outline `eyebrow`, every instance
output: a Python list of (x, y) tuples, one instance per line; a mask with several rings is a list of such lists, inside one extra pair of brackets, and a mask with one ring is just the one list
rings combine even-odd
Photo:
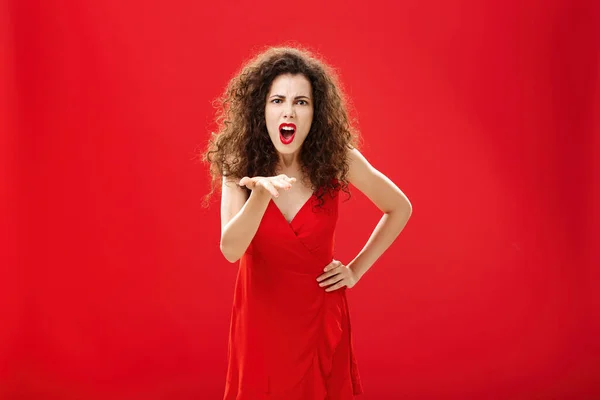
[[(293, 99), (298, 99), (305, 98), (310, 100), (310, 97), (303, 95), (299, 95), (301, 96), (297, 96)], [(285, 96), (277, 94), (275, 94), (271, 96), (268, 98), (278, 97), (285, 98)]]

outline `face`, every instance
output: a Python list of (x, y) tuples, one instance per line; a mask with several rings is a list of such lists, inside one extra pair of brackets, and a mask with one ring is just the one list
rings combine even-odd
[(283, 154), (292, 154), (299, 150), (308, 134), (312, 123), (313, 115), (313, 101), (311, 84), (304, 75), (283, 74), (275, 78), (266, 99), (265, 114), (266, 124), (269, 136), (277, 151)]

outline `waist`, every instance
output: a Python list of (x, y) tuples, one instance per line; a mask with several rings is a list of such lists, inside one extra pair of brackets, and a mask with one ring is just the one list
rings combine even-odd
[(270, 254), (264, 252), (254, 251), (245, 253), (240, 260), (240, 267), (245, 268), (258, 273), (263, 272), (267, 272), (272, 275), (287, 274), (317, 278), (316, 277), (321, 274), (326, 266), (333, 261), (333, 251), (327, 251), (311, 252), (307, 251), (299, 253), (274, 252)]

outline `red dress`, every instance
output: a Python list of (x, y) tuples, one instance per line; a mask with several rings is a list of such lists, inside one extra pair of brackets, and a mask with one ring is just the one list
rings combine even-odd
[(330, 292), (319, 286), (316, 278), (323, 273), (323, 268), (333, 260), (334, 235), (338, 214), (339, 195), (325, 194), (323, 207), (318, 208), (316, 194), (312, 195), (289, 224), (274, 202), (270, 201), (254, 238), (240, 261), (233, 302), (228, 351), (228, 364), (224, 400), (317, 400), (352, 399), (363, 392), (353, 351), (348, 306), (345, 288)]

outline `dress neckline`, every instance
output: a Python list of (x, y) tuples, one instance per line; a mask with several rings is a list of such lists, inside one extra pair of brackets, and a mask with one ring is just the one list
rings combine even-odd
[(304, 202), (300, 208), (292, 218), (289, 222), (284, 215), (280, 208), (275, 203), (271, 197), (270, 201), (270, 205), (271, 203), (275, 208), (277, 212), (286, 223), (290, 226), (296, 221), (298, 217), (308, 205), (312, 201), (316, 194), (314, 191), (309, 198)]

